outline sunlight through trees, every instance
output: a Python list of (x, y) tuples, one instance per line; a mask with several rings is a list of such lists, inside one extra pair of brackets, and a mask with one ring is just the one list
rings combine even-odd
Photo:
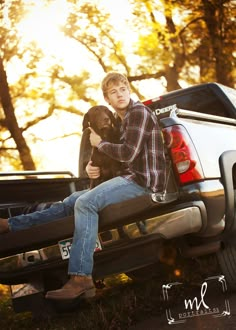
[(64, 0), (22, 0), (16, 1), (4, 0), (0, 2), (1, 8), (0, 30), (1, 34), (0, 69), (0, 95), (1, 103), (0, 120), (1, 124), (0, 135), (0, 171), (6, 171), (26, 169), (70, 170), (77, 175), (79, 147), (82, 116), (90, 106), (104, 102), (100, 88), (100, 81), (108, 70), (118, 70), (128, 76), (134, 96), (141, 99), (155, 97), (165, 92), (198, 83), (215, 81), (235, 88), (236, 62), (235, 42), (236, 38), (236, 1), (197, 0), (193, 3), (188, 0), (181, 1), (165, 0), (153, 1), (122, 0), (118, 3), (105, 0), (88, 1)]

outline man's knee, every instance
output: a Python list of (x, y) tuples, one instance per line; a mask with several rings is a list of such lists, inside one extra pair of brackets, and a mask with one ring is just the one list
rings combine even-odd
[(96, 200), (93, 199), (91, 194), (87, 193), (77, 198), (77, 199), (75, 203), (75, 211), (81, 211), (87, 209), (85, 210), (97, 211), (97, 205)]
[(86, 207), (89, 203), (89, 198), (83, 195), (81, 196), (80, 196), (76, 199), (75, 204), (75, 209), (79, 210), (80, 209)]

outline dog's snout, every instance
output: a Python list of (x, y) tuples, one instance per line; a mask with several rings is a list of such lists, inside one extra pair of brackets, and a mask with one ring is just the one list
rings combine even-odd
[(112, 130), (114, 127), (114, 118), (112, 113), (107, 107), (103, 106), (97, 106), (90, 108), (86, 115), (84, 117), (83, 126), (83, 130), (89, 126), (93, 128), (97, 134), (102, 135), (101, 131), (105, 131)]
[(105, 117), (107, 118), (103, 118), (105, 119), (103, 120), (105, 124), (109, 124), (110, 122), (110, 118), (109, 117)]
[(101, 129), (108, 126), (111, 126), (112, 122), (111, 124), (111, 119), (106, 115), (101, 115), (98, 120), (98, 127)]

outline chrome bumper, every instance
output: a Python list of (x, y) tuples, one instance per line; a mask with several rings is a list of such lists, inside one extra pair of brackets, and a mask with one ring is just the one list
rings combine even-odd
[[(200, 209), (196, 206), (192, 206), (179, 210), (147, 219), (143, 221), (135, 222), (124, 226), (119, 229), (115, 229), (99, 233), (100, 240), (103, 250), (107, 249), (113, 244), (123, 240), (124, 235), (132, 240), (137, 238), (159, 233), (164, 239), (169, 239), (192, 233), (197, 233), (202, 227), (202, 219)], [(30, 267), (37, 264), (49, 263), (54, 260), (58, 259), (62, 259), (59, 247), (57, 244), (52, 246), (46, 247), (39, 250), (30, 251), (12, 256), (0, 259), (0, 274), (16, 271)]]

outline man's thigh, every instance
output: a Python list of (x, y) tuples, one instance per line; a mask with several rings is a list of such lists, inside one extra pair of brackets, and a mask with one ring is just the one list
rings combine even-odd
[(134, 182), (125, 178), (119, 176), (105, 182), (99, 185), (91, 190), (86, 192), (78, 198), (78, 202), (84, 205), (89, 204), (93, 205), (98, 212), (108, 205), (117, 203), (142, 195), (146, 194), (150, 192), (149, 190), (140, 186)]

